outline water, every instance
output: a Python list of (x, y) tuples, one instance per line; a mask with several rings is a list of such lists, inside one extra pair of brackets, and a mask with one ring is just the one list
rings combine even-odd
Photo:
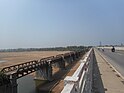
[(30, 75), (28, 75), (26, 76), (21, 78), (17, 80), (18, 86), (18, 93), (36, 93), (35, 88), (35, 84), (34, 77)]
[(5, 62), (7, 61), (4, 60), (0, 60), (0, 63)]
[[(35, 84), (34, 77), (30, 75), (26, 75), (28, 76), (25, 76), (17, 80), (18, 86), (18, 93), (38, 93), (35, 91), (36, 87), (35, 89)], [(0, 60), (0, 63), (4, 62), (8, 62), (5, 60)]]

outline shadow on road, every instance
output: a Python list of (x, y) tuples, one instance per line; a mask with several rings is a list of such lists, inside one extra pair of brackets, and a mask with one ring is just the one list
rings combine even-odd
[(103, 83), (101, 77), (102, 73), (101, 75), (99, 69), (97, 62), (96, 57), (94, 54), (94, 58), (93, 69), (93, 93), (106, 93), (104, 92), (108, 90), (104, 88)]

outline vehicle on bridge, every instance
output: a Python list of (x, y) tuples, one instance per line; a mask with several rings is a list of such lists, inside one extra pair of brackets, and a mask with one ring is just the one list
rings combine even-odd
[(113, 52), (115, 52), (115, 47), (113, 46), (111, 50)]
[(102, 48), (103, 53), (104, 52), (104, 48)]

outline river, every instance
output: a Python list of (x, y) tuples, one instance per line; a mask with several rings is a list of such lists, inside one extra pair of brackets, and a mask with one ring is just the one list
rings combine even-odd
[(0, 60), (0, 63), (5, 62), (7, 61), (4, 60)]
[(18, 86), (18, 93), (36, 93), (35, 88), (35, 84), (34, 77), (30, 75), (28, 75), (26, 76), (21, 78), (17, 80)]
[[(38, 93), (35, 91), (36, 87), (35, 89), (35, 84), (34, 77), (30, 75), (26, 75), (28, 76), (25, 76), (17, 80), (18, 86), (18, 93)], [(0, 60), (0, 63), (5, 62), (7, 61), (5, 60)]]

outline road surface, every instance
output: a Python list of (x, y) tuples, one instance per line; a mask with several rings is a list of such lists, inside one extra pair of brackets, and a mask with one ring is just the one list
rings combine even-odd
[(103, 58), (104, 56), (106, 60), (114, 67), (115, 67), (115, 68), (124, 78), (124, 51), (119, 51), (111, 52), (111, 50), (105, 49), (104, 52), (101, 50), (100, 51), (102, 55), (103, 53)]

